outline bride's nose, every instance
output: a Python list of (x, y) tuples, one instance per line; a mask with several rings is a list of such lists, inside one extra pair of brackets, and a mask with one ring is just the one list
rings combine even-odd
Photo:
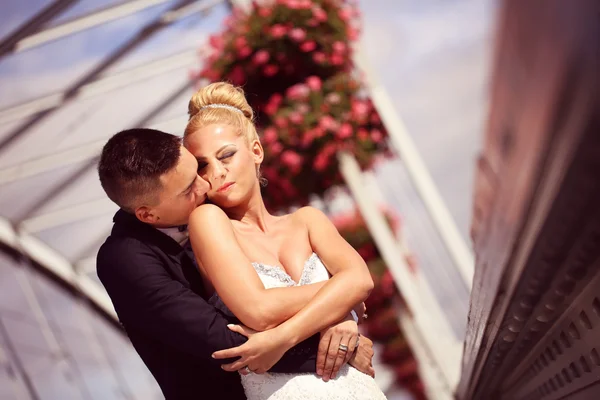
[(220, 163), (215, 163), (215, 164), (211, 170), (209, 175), (209, 179), (211, 186), (212, 189), (219, 188), (222, 183), (222, 182), (226, 175), (227, 171), (225, 167)]

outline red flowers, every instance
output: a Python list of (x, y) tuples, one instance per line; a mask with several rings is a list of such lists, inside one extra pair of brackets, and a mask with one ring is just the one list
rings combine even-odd
[(320, 78), (316, 76), (311, 76), (307, 78), (306, 83), (310, 90), (317, 91), (321, 90), (322, 86), (322, 82)]
[(274, 127), (270, 127), (266, 129), (265, 129), (263, 133), (262, 138), (263, 144), (270, 144), (276, 142), (278, 137), (276, 129)]
[(330, 131), (332, 132), (336, 131), (339, 126), (339, 125), (338, 121), (333, 118), (332, 116), (328, 115), (323, 115), (319, 120), (318, 124), (320, 128), (321, 128), (326, 131)]
[(300, 28), (293, 28), (289, 33), (289, 37), (293, 40), (297, 42), (302, 42), (306, 37), (306, 31)]
[(291, 169), (292, 173), (298, 173), (300, 170), (303, 162), (303, 158), (295, 152), (291, 150), (285, 150), (281, 155), (281, 161), (285, 164)]
[(209, 43), (212, 48), (216, 50), (220, 50), (223, 49), (224, 45), (224, 40), (222, 36), (220, 35), (211, 35), (209, 38)]
[[(343, 150), (353, 152), (362, 167), (369, 167), (379, 155), (386, 152), (385, 129), (380, 123), (373, 125), (371, 116), (376, 113), (371, 102), (358, 96), (361, 85), (348, 74), (340, 74), (324, 81), (319, 76), (310, 76), (304, 81), (291, 86), (286, 90), (284, 95), (276, 93), (266, 103), (265, 110), (267, 126), (264, 130), (263, 141), (266, 145), (264, 165), (278, 172), (265, 188), (265, 201), (269, 207), (276, 209), (292, 203), (304, 203), (311, 194), (322, 195), (333, 185), (342, 185), (343, 181), (338, 171), (336, 152)], [(290, 182), (296, 189), (292, 198), (287, 197), (280, 181)], [(282, 146), (273, 148), (274, 143), (278, 143)]]
[(286, 91), (286, 95), (289, 99), (294, 100), (301, 100), (306, 99), (310, 91), (310, 87), (305, 84), (297, 84), (293, 86), (292, 86)]
[(275, 38), (280, 38), (286, 35), (289, 29), (285, 26), (280, 24), (276, 24), (272, 26), (270, 30), (270, 34)]
[[(423, 391), (416, 366), (415, 359), (408, 344), (399, 327), (397, 321), (399, 311), (396, 305), (403, 302), (394, 280), (379, 252), (362, 216), (358, 210), (353, 210), (349, 213), (333, 216), (332, 221), (340, 233), (364, 259), (369, 267), (374, 283), (374, 288), (366, 302), (367, 310), (369, 317), (364, 323), (366, 334), (372, 339), (379, 342), (382, 348), (381, 357), (382, 361), (390, 366), (394, 373), (396, 380), (401, 386), (406, 387), (419, 399), (424, 398)], [(382, 209), (388, 223), (396, 234), (400, 235), (399, 218), (387, 209)], [(416, 268), (414, 257), (410, 255), (405, 255), (406, 259)]]
[(325, 53), (321, 52), (315, 52), (312, 57), (315, 62), (319, 64), (324, 64), (326, 61), (326, 57)]
[(263, 68), (263, 72), (266, 77), (271, 77), (275, 75), (276, 75), (279, 70), (279, 67), (275, 66), (277, 65), (269, 64)]
[(254, 2), (249, 10), (235, 9), (227, 20), (223, 32), (210, 37), (204, 67), (198, 76), (213, 81), (225, 80), (244, 87), (251, 105), (257, 114), (256, 122), (265, 151), (264, 170), (269, 183), (265, 189), (265, 201), (270, 208), (278, 209), (294, 204), (305, 204), (312, 195), (322, 196), (331, 186), (344, 184), (338, 170), (336, 154), (340, 151), (352, 151), (362, 168), (368, 168), (380, 153), (386, 153), (385, 129), (371, 103), (359, 95), (361, 84), (354, 76), (349, 34), (356, 36), (358, 32), (357, 11), (352, 0), (275, 0), (268, 2)]
[(350, 138), (353, 134), (353, 130), (352, 126), (348, 123), (343, 123), (337, 132), (337, 137), (340, 139), (346, 139)]
[(327, 21), (327, 14), (321, 7), (317, 6), (316, 6), (312, 8), (312, 10), (314, 19), (319, 22), (323, 22)]
[(300, 45), (300, 49), (304, 52), (311, 52), (316, 49), (317, 46), (315, 41), (306, 41)]
[(272, 8), (268, 7), (260, 7), (257, 12), (261, 17), (266, 18), (270, 17), (272, 14)]
[[(253, 2), (249, 11), (236, 8), (225, 22), (225, 28), (220, 34), (212, 35), (209, 40), (211, 54), (207, 56), (207, 62), (199, 77), (211, 80), (232, 80), (231, 74), (234, 67), (239, 65), (249, 76), (251, 71), (261, 70), (263, 77), (285, 79), (289, 86), (310, 76), (318, 76), (323, 79), (332, 75), (332, 67), (349, 71), (352, 67), (351, 47), (347, 45), (351, 33), (356, 40), (357, 13), (349, 0), (278, 0), (271, 2)], [(244, 83), (246, 91), (259, 94), (259, 101), (265, 102), (269, 96), (260, 96), (264, 82), (259, 83), (249, 80)]]
[(332, 47), (333, 47), (334, 52), (338, 53), (342, 53), (346, 51), (347, 49), (347, 47), (345, 43), (340, 41), (335, 41), (337, 42), (334, 42)]
[(268, 62), (270, 58), (270, 55), (268, 51), (263, 49), (256, 52), (253, 58), (253, 60), (254, 64), (259, 65), (260, 65), (264, 64)]

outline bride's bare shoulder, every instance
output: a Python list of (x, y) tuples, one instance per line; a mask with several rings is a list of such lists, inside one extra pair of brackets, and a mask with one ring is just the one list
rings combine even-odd
[(202, 204), (193, 210), (189, 218), (189, 225), (192, 225), (202, 223), (210, 223), (211, 226), (217, 223), (226, 223), (231, 224), (230, 220), (224, 211), (217, 206), (212, 204)]
[(314, 207), (308, 206), (304, 206), (306, 207), (302, 207), (290, 214), (295, 220), (308, 224), (323, 221), (323, 218), (328, 220), (327, 216), (320, 210)]

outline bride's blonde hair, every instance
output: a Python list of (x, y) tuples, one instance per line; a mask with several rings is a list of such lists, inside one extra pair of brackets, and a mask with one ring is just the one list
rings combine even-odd
[[(184, 139), (203, 127), (213, 124), (222, 124), (229, 125), (236, 128), (238, 135), (243, 135), (248, 145), (255, 140), (260, 141), (254, 122), (254, 114), (252, 109), (246, 99), (242, 89), (225, 82), (216, 82), (198, 90), (192, 97), (188, 105), (189, 120), (184, 133)], [(261, 175), (259, 165), (256, 169), (257, 177), (261, 186), (265, 186), (268, 182)]]
[(225, 82), (217, 82), (200, 89), (193, 96), (188, 105), (189, 120), (184, 133), (184, 137), (188, 136), (200, 129), (208, 125), (215, 124), (225, 124), (235, 127), (239, 135), (244, 135), (248, 144), (255, 140), (259, 140), (257, 132), (253, 121), (254, 115), (253, 111), (246, 99), (242, 89)]

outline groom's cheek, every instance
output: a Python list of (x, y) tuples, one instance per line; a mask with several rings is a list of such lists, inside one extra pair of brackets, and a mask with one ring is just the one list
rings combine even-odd
[(208, 201), (206, 200), (208, 199), (206, 194), (200, 194), (197, 196), (196, 207), (197, 207), (202, 204), (203, 204)]

